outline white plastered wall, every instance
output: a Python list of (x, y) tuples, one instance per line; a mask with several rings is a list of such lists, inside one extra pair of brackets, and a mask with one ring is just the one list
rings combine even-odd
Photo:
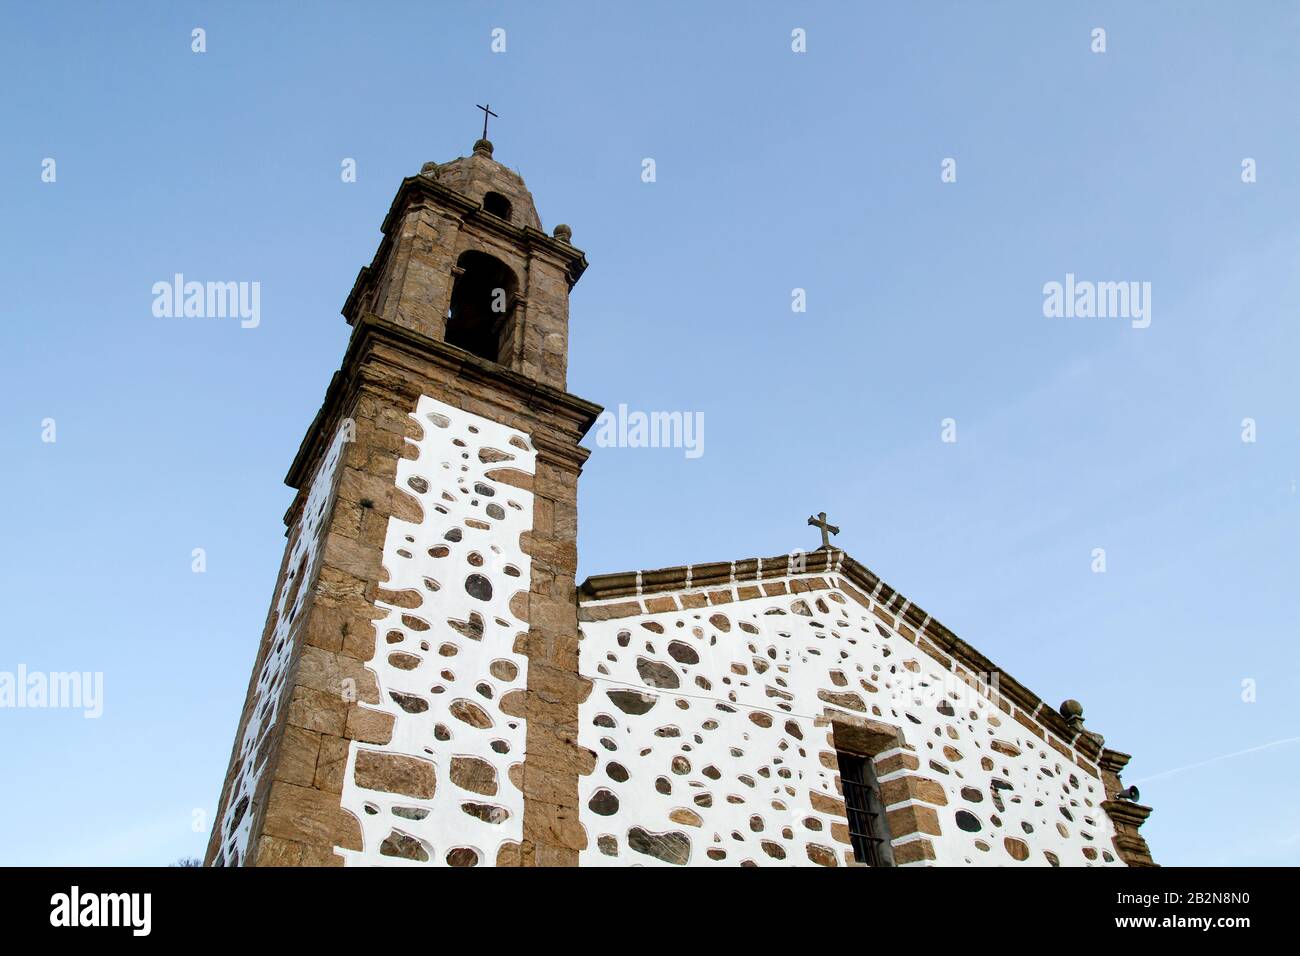
[[(843, 592), (823, 590), (584, 623), (579, 667), (596, 685), (580, 712), (579, 741), (599, 755), (595, 773), (580, 779), (580, 813), (590, 841), (581, 865), (668, 865), (666, 861), (705, 864), (809, 865), (829, 849), (842, 865), (845, 845), (831, 839), (831, 824), (842, 819), (813, 809), (809, 795), (813, 790), (837, 799), (834, 770), (822, 764), (828, 729), (821, 718), (828, 707), (899, 726), (921, 762), (917, 775), (940, 782), (948, 805), (936, 808), (943, 835), (932, 838), (938, 865), (1051, 865), (1049, 852), (1063, 865), (1121, 865), (1112, 849), (1113, 826), (1099, 804), (1104, 798), (1102, 783), (1059, 753)], [(1019, 863), (1006, 844), (1008, 837), (1028, 845), (1028, 859)]]
[[(533, 494), (488, 476), (498, 468), (534, 474), (536, 454), (526, 434), (423, 395), (411, 417), (424, 429), (414, 460), (398, 460), (396, 484), (421, 502), (424, 517), (418, 524), (391, 517), (383, 550), (387, 591), (418, 591), (424, 602), (412, 609), (377, 602), (385, 616), (376, 623), (376, 655), (368, 665), (377, 675), (381, 701), (377, 708), (395, 717), (390, 744), (351, 743), (341, 805), (362, 822), (363, 850), (337, 849), (347, 865), (447, 865), (492, 865), (502, 843), (522, 838), (523, 796), (509, 777), (509, 766), (523, 761), (525, 720), (501, 713), (501, 697), (526, 685), (526, 657), (513, 651), (515, 637), (528, 626), (509, 609), (511, 596), (530, 587), (530, 560), (520, 547), (520, 535), (532, 527)], [(358, 787), (354, 774), (358, 752), (368, 750), (399, 754), (431, 762), (437, 779), (433, 797), (424, 799)], [(474, 791), (452, 782), (452, 761), (478, 767)]]

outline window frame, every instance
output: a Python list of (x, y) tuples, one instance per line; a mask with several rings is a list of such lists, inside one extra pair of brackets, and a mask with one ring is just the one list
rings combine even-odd
[(850, 841), (855, 861), (873, 867), (894, 867), (890, 831), (879, 783), (871, 757), (836, 748), (836, 754)]

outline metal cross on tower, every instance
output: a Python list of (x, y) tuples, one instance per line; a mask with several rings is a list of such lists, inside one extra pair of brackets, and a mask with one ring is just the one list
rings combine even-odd
[(485, 112), (482, 139), (487, 140), (488, 124), (488, 120), (489, 116), (494, 117), (498, 117), (498, 114), (490, 110), (490, 104), (486, 105), (477, 105), (475, 107)]

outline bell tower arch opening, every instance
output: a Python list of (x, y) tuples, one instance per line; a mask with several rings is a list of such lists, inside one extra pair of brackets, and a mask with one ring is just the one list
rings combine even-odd
[(508, 199), (499, 192), (489, 191), (484, 195), (483, 206), (484, 210), (506, 221), (510, 221), (512, 217), (512, 205)]
[(446, 322), (445, 341), (489, 361), (500, 364), (508, 364), (507, 346), (510, 341), (518, 295), (518, 281), (512, 269), (500, 260), (486, 253), (471, 250), (462, 253), (458, 259)]
[(531, 194), (518, 174), (492, 158), (492, 143), (480, 138), (471, 154), (442, 163), (425, 163), (418, 174), (404, 179), (382, 225), (383, 239), (371, 263), (362, 269), (342, 310), (352, 326), (368, 315), (397, 324), (454, 348), (551, 387), (566, 391), (569, 331), (569, 294), (587, 267), (585, 254), (573, 244), (573, 231), (562, 223), (546, 234)]

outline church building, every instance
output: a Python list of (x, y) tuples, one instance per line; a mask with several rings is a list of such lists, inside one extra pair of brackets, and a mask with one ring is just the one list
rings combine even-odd
[(546, 232), (521, 177), (496, 161), (485, 137), (467, 157), (427, 165), (399, 185), (372, 263), (362, 269), (342, 310), (352, 329), (347, 351), (285, 479), (297, 493), (285, 517), (287, 544), (251, 678), (205, 860), (208, 865), (360, 866), (1152, 866), (1139, 828), (1150, 812), (1119, 779), (1129, 755), (1107, 748), (1073, 700), (1054, 708), (843, 551), (832, 546), (825, 514), (811, 520), (823, 538), (817, 550), (596, 576), (577, 584), (577, 478), (589, 453), (580, 443), (603, 409), (567, 391), (568, 296), (588, 265), (564, 224)]

